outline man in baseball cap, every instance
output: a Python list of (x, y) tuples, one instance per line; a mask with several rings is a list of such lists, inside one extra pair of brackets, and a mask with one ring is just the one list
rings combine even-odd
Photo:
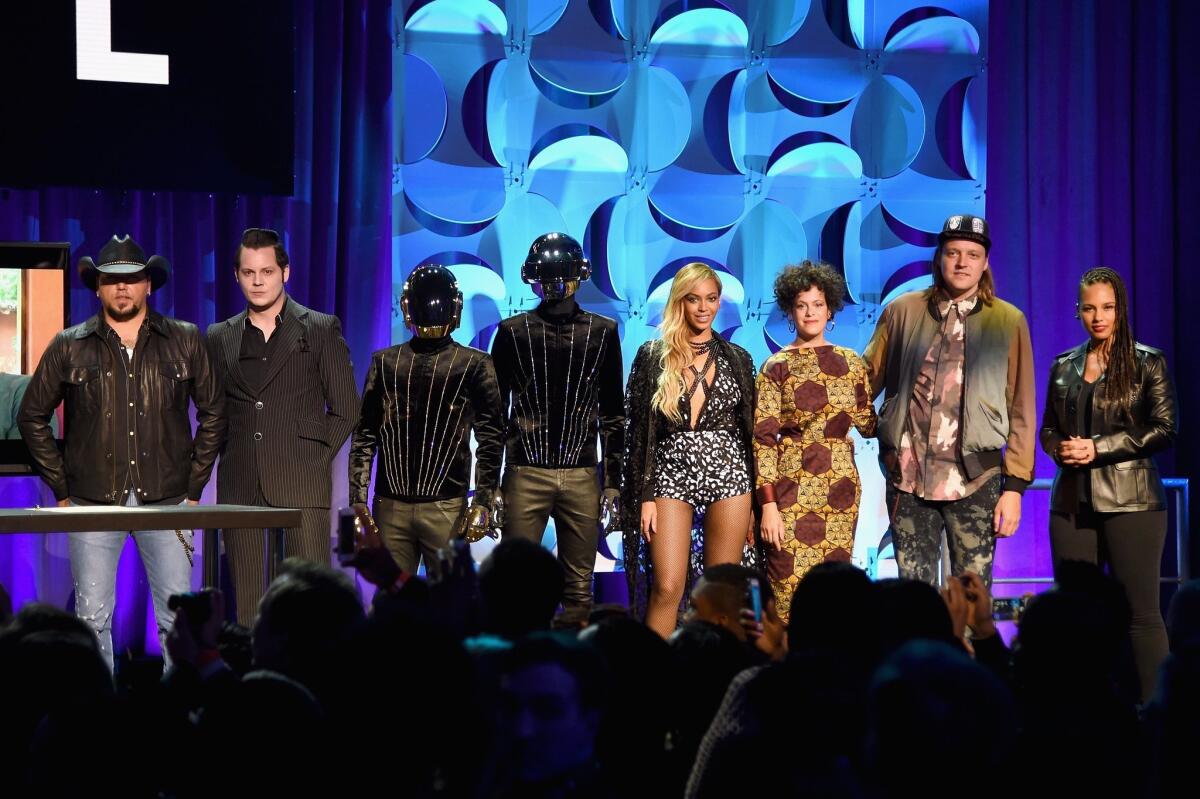
[(1032, 352), (1027, 322), (1021, 310), (997, 298), (989, 258), (991, 241), (988, 223), (977, 215), (957, 214), (945, 220), (932, 261), (932, 287), (899, 296), (885, 308), (864, 354), (872, 384), (872, 396), (887, 392), (878, 426), (881, 457), (887, 476), (887, 501), (899, 574), (937, 585), (940, 579), (940, 541), (945, 530), (953, 575), (972, 570), (989, 584), (996, 539), (1014, 534), (1020, 519), (1022, 494), (1033, 478), (1036, 415)]

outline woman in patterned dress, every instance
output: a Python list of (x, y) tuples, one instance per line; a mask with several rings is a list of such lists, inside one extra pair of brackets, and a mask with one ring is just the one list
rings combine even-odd
[(796, 333), (795, 341), (766, 360), (757, 379), (754, 440), (756, 495), (762, 507), (761, 534), (767, 549), (767, 569), (782, 620), (787, 621), (794, 588), (811, 567), (824, 561), (849, 561), (853, 548), (861, 489), (849, 433), (852, 426), (865, 436), (875, 435), (876, 417), (863, 362), (853, 350), (828, 344), (824, 334), (834, 326), (833, 316), (844, 305), (845, 283), (841, 275), (827, 264), (805, 261), (798, 266), (787, 266), (774, 282), (775, 299)]
[(621, 505), (624, 513), (624, 557), (632, 605), (648, 626), (666, 638), (676, 627), (680, 605), (700, 570), (692, 549), (692, 530), (696, 513), (703, 513), (703, 567), (742, 561), (747, 537), (752, 538), (752, 450), (754, 366), (747, 351), (723, 339), (712, 327), (720, 304), (721, 284), (716, 272), (704, 263), (689, 263), (675, 274), (659, 338), (642, 344), (632, 366), (626, 396), (626, 448)]

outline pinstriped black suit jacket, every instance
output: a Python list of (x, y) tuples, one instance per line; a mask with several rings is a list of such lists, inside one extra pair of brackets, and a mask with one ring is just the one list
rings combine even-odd
[(254, 504), (259, 484), (269, 506), (329, 508), (331, 500), (331, 462), (357, 423), (360, 407), (349, 351), (336, 316), (313, 311), (288, 298), (281, 327), (277, 329), (261, 390), (253, 393), (243, 377), (238, 359), (247, 315), (246, 311), (209, 327), (207, 336), (212, 363), (224, 385), (229, 431), (218, 464), (217, 499), (219, 503)]

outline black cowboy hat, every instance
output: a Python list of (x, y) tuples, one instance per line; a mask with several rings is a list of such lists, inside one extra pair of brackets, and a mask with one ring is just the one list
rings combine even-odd
[(78, 269), (81, 280), (90, 290), (96, 290), (98, 273), (130, 275), (145, 271), (151, 280), (151, 289), (159, 289), (167, 280), (170, 273), (170, 263), (160, 255), (155, 255), (147, 259), (142, 248), (127, 234), (119, 239), (116, 235), (101, 249), (97, 262), (86, 256), (80, 259)]

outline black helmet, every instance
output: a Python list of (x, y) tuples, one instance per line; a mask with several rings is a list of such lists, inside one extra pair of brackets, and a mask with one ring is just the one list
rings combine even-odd
[(521, 275), (524, 282), (533, 285), (537, 293), (545, 299), (559, 299), (571, 296), (577, 291), (580, 282), (587, 280), (590, 276), (590, 264), (584, 256), (582, 248), (576, 240), (566, 234), (554, 232), (540, 236), (535, 240), (523, 265)]
[(459, 324), (463, 302), (463, 298), (454, 274), (446, 267), (434, 264), (425, 264), (417, 267), (411, 272), (403, 287), (401, 298), (401, 307), (406, 325), (419, 338), (439, 338), (449, 335)]

